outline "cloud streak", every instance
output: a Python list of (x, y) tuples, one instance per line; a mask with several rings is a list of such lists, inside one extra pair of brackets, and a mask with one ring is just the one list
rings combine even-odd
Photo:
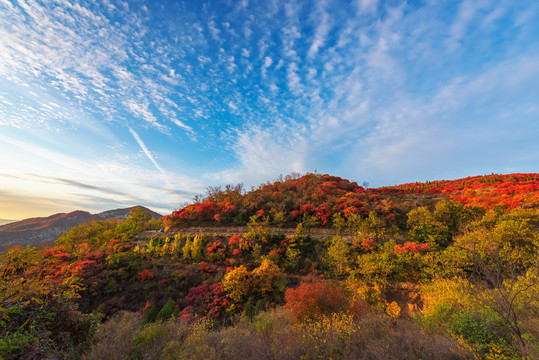
[(138, 144), (148, 159), (153, 163), (156, 168), (162, 175), (165, 181), (168, 183), (167, 176), (165, 172), (159, 165), (156, 161), (154, 157), (140, 137), (133, 129), (129, 128), (128, 129), (131, 134)]

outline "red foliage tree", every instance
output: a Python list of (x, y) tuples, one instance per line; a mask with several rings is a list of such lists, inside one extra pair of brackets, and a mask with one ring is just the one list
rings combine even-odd
[(409, 253), (418, 253), (426, 251), (430, 248), (430, 244), (425, 243), (423, 244), (418, 244), (414, 242), (407, 242), (402, 245), (395, 244), (394, 249), (395, 253), (400, 254), (408, 252)]
[(228, 306), (230, 306), (230, 303), (226, 297), (226, 293), (221, 283), (214, 283), (209, 286), (203, 285), (191, 288), (185, 298), (186, 302), (191, 305), (181, 311), (179, 318), (182, 320), (189, 320), (194, 314), (198, 314), (205, 318), (210, 318), (214, 320), (222, 320), (225, 315), (225, 311)]
[(243, 255), (242, 254), (241, 250), (237, 249), (234, 249), (233, 252), (233, 257), (238, 258), (239, 258)]
[(154, 274), (151, 269), (145, 269), (139, 273), (138, 274), (138, 278), (141, 282), (149, 280), (151, 280), (154, 278)]
[(228, 244), (230, 247), (234, 247), (239, 245), (241, 241), (241, 237), (237, 235), (234, 235), (230, 237)]

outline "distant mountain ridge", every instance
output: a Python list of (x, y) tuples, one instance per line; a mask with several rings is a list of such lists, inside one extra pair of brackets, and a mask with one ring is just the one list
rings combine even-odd
[(12, 223), (17, 221), (19, 220), (4, 219), (0, 219), (0, 226), (10, 223)]
[(126, 219), (129, 215), (130, 211), (135, 208), (141, 208), (155, 219), (159, 219), (163, 216), (143, 206), (135, 206), (133, 207), (110, 210), (95, 214), (79, 210), (68, 213), (60, 213), (45, 217), (39, 217), (26, 219), (19, 221), (13, 222), (0, 226), (0, 251), (2, 251), (2, 246), (6, 246), (10, 247), (16, 245), (26, 246), (27, 245), (36, 246), (53, 241), (70, 228), (76, 226), (98, 220), (113, 219)]

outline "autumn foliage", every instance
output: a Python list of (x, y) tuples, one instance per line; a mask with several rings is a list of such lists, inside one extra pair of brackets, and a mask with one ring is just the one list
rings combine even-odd
[(430, 358), (479, 359), (532, 358), (537, 351), (539, 311), (539, 201), (538, 174), (487, 175), (456, 180), (409, 184), (368, 190), (354, 182), (330, 175), (311, 174), (289, 176), (245, 192), (240, 185), (209, 189), (207, 195), (165, 217), (167, 232), (145, 232), (155, 224), (139, 211), (123, 221), (99, 221), (73, 228), (49, 248), (9, 248), (0, 255), (0, 358), (102, 358), (106, 353), (109, 358), (256, 358), (261, 355), (273, 358)]
[[(240, 188), (212, 189), (204, 201), (189, 205), (165, 217), (164, 221), (167, 227), (171, 228), (201, 224), (240, 224), (253, 216), (262, 217), (267, 216), (276, 224), (280, 225), (293, 224), (307, 216), (315, 219), (323, 226), (331, 224), (333, 214), (340, 213), (346, 217), (350, 214), (368, 214), (374, 207), (364, 188), (355, 183), (335, 176), (315, 174), (308, 174), (301, 177), (290, 176), (270, 184), (261, 185), (258, 189), (243, 194)], [(378, 209), (383, 212), (389, 209)]]
[(151, 280), (154, 278), (154, 274), (151, 269), (145, 269), (139, 273), (138, 272), (138, 276), (137, 276), (140, 281), (144, 281)]
[(395, 253), (399, 254), (407, 252), (410, 253), (417, 253), (426, 251), (430, 248), (430, 244), (418, 244), (414, 242), (407, 242), (402, 245), (398, 244), (394, 245)]
[(314, 318), (319, 315), (334, 313), (341, 311), (346, 308), (347, 303), (343, 289), (339, 285), (323, 280), (315, 280), (311, 282), (302, 282), (297, 289), (290, 288), (286, 290), (285, 296), (286, 306), (296, 319), (303, 320), (309, 318)]
[(422, 183), (412, 183), (389, 187), (379, 188), (380, 194), (443, 194), (467, 206), (477, 206), (489, 209), (495, 207), (504, 206), (508, 208), (515, 208), (522, 205), (537, 204), (539, 201), (539, 174), (525, 174), (515, 173), (507, 175), (499, 175), (495, 174), (482, 176), (474, 176), (456, 180), (440, 181), (433, 181)]

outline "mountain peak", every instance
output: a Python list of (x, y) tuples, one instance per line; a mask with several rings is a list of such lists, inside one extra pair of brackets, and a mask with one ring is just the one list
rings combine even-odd
[(98, 220), (113, 219), (123, 220), (127, 218), (132, 209), (138, 208), (142, 209), (156, 219), (160, 219), (163, 216), (141, 205), (131, 207), (115, 209), (93, 214), (86, 211), (77, 210), (67, 213), (59, 213), (44, 217), (35, 217), (13, 222), (0, 226), (0, 245), (12, 246), (15, 245), (29, 245), (36, 246), (53, 241), (59, 237), (62, 233), (67, 231), (72, 227)]

